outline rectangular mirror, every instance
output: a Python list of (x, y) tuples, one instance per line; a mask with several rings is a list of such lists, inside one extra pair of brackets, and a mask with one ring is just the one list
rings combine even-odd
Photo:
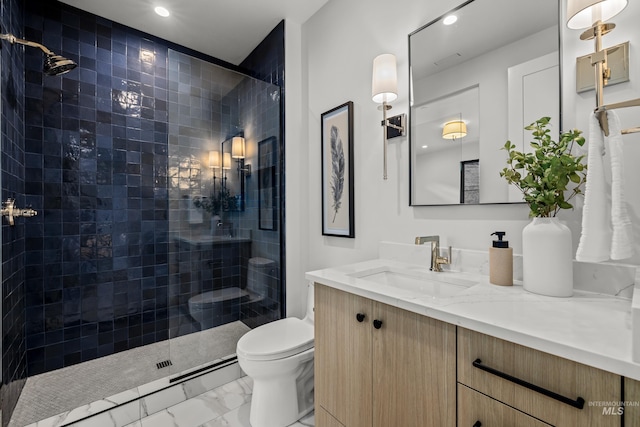
[(233, 137), (222, 142), (221, 146), (222, 158), (222, 166), (221, 203), (221, 209), (224, 211), (244, 211), (245, 207), (245, 199), (244, 195), (245, 189), (245, 177), (242, 171), (242, 166), (239, 159), (233, 157), (232, 148)]
[(500, 150), (508, 139), (526, 151), (531, 138), (524, 127), (543, 116), (550, 116), (553, 132), (560, 133), (560, 61), (559, 0), (470, 0), (409, 35), (410, 71), (410, 205), (427, 205), (476, 204), (522, 202), (521, 194), (498, 175), (506, 163), (506, 153)]

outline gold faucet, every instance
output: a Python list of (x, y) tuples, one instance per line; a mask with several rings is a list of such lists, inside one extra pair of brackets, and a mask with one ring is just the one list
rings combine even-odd
[(444, 257), (440, 256), (439, 236), (435, 235), (436, 236), (431, 236), (415, 237), (415, 245), (421, 245), (427, 242), (431, 242), (431, 263), (430, 270), (436, 272), (443, 272), (441, 265), (449, 265), (451, 262), (451, 246), (449, 246), (448, 251), (448, 257)]

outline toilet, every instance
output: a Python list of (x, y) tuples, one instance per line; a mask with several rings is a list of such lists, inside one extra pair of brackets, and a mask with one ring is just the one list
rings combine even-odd
[(314, 372), (314, 296), (313, 283), (308, 285), (307, 308), (305, 317), (301, 319), (291, 317), (275, 321), (256, 328), (243, 335), (238, 342), (236, 351), (239, 365), (242, 369), (253, 381), (253, 392), (250, 413), (250, 422), (252, 427), (286, 427), (308, 414), (313, 408)]
[(274, 277), (275, 261), (259, 257), (249, 258), (248, 264), (247, 283), (245, 288), (237, 287), (227, 287), (205, 292), (191, 297), (188, 301), (189, 313), (194, 320), (200, 324), (202, 330), (207, 329), (234, 321), (239, 319), (240, 305), (244, 303), (260, 301), (267, 296)]

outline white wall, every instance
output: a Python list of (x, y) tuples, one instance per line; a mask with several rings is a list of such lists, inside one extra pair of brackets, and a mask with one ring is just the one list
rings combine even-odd
[[(516, 253), (521, 253), (521, 230), (529, 221), (527, 208), (524, 204), (471, 206), (409, 207), (408, 142), (405, 138), (390, 139), (388, 180), (382, 180), (382, 156), (381, 113), (371, 99), (371, 75), (373, 58), (382, 53), (394, 53), (398, 59), (399, 97), (393, 104), (392, 114), (408, 113), (408, 34), (462, 2), (453, 0), (396, 0), (393, 4), (380, 0), (331, 0), (303, 25), (300, 33), (287, 27), (286, 61), (287, 83), (286, 151), (287, 293), (288, 314), (300, 316), (304, 311), (305, 280), (304, 271), (350, 263), (377, 257), (378, 241), (411, 242), (419, 235), (440, 234), (442, 245), (473, 249), (487, 249), (491, 241), (490, 232), (504, 230)], [(354, 101), (355, 209), (355, 239), (321, 236), (320, 114), (349, 100)], [(570, 87), (572, 76), (568, 76), (563, 83), (564, 127), (584, 126), (575, 116), (588, 114), (584, 104)], [(578, 32), (566, 30), (563, 48), (567, 58), (576, 56)], [(579, 237), (580, 210), (562, 213), (561, 217), (569, 222), (574, 232), (574, 247)], [(630, 38), (635, 25), (627, 19), (616, 19), (625, 37)], [(624, 13), (637, 15), (638, 5), (630, 4)], [(301, 45), (289, 39), (300, 34)], [(632, 77), (633, 90), (640, 89), (640, 81), (634, 82)], [(565, 76), (572, 69), (565, 63)], [(638, 63), (632, 69), (637, 77)], [(608, 38), (618, 37), (614, 30)], [(582, 55), (593, 48), (586, 46)], [(640, 55), (632, 50), (632, 58)]]
[[(579, 37), (583, 30), (571, 30), (563, 25), (563, 55), (562, 59), (563, 75), (563, 124), (566, 129), (577, 128), (588, 134), (590, 113), (596, 105), (594, 90), (578, 94), (575, 90), (575, 64), (576, 58), (594, 52), (594, 41), (581, 41)], [(638, 19), (640, 15), (640, 2), (631, 1), (622, 13), (611, 20), (617, 27), (603, 38), (603, 47), (610, 47), (626, 41), (630, 41), (630, 81), (604, 88), (604, 104), (640, 98), (640, 33), (638, 29)], [(628, 211), (632, 219), (635, 245), (635, 255), (628, 261), (634, 264), (640, 264), (640, 192), (637, 187), (640, 182), (640, 168), (637, 163), (640, 159), (640, 133), (624, 135), (625, 198)], [(640, 126), (640, 107), (617, 110), (623, 128), (636, 127)], [(582, 208), (581, 203), (573, 213), (575, 220), (570, 225), (574, 235), (579, 234)]]
[(479, 141), (475, 141), (462, 143), (458, 141), (450, 142), (451, 146), (433, 151), (424, 150), (422, 154), (416, 156), (414, 173), (415, 177), (414, 185), (417, 194), (421, 195), (419, 200), (427, 200), (431, 203), (438, 204), (460, 204), (461, 187), (461, 162), (479, 159)]
[(306, 67), (306, 56), (302, 46), (301, 25), (288, 19), (285, 23), (285, 139), (285, 207), (286, 296), (287, 315), (300, 317), (304, 316), (306, 293), (304, 272), (308, 270), (308, 258), (309, 236), (314, 233), (309, 228), (307, 203), (309, 182), (307, 170), (309, 148), (306, 139), (306, 110), (307, 98), (306, 79), (303, 79), (303, 71)]

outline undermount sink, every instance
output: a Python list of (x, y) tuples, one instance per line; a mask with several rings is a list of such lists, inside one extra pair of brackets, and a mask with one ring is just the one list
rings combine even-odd
[(421, 271), (413, 270), (407, 271), (388, 266), (382, 266), (352, 273), (349, 276), (400, 289), (411, 291), (430, 296), (440, 298), (453, 296), (479, 283), (479, 280), (473, 280), (457, 277), (454, 273), (444, 272), (436, 273), (429, 271)]

